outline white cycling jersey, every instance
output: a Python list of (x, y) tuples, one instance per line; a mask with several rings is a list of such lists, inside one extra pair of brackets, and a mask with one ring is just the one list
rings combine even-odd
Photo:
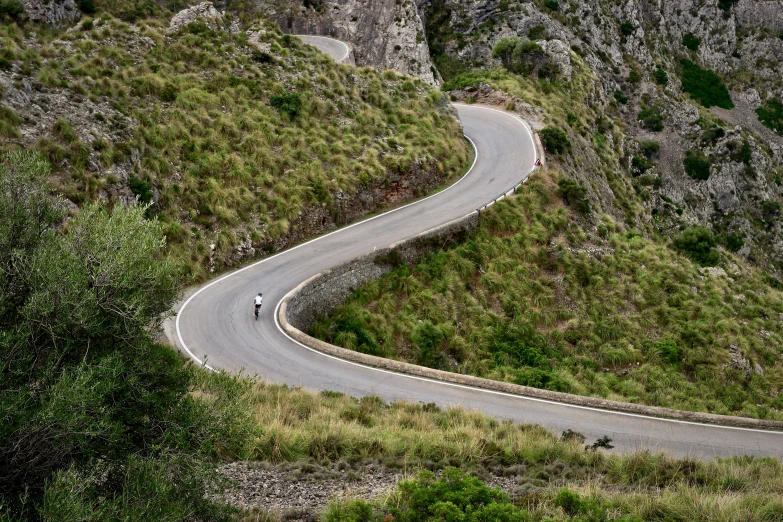
[(260, 306), (262, 303), (262, 296), (257, 296), (259, 295), (255, 296), (254, 303), (256, 306)]

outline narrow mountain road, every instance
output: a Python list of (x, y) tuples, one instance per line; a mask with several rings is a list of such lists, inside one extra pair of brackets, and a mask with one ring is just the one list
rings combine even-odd
[[(558, 432), (570, 429), (583, 433), (590, 442), (607, 434), (619, 452), (643, 449), (704, 457), (743, 455), (783, 457), (783, 433), (689, 423), (573, 406), (434, 381), (362, 366), (321, 354), (299, 344), (284, 335), (275, 320), (276, 307), (286, 293), (311, 276), (326, 269), (463, 216), (514, 185), (532, 172), (536, 154), (531, 132), (522, 121), (506, 113), (476, 106), (457, 106), (466, 134), (476, 146), (477, 156), (472, 170), (455, 185), (429, 198), (339, 230), (223, 276), (199, 288), (176, 307), (179, 315), (165, 326), (170, 340), (199, 363), (206, 362), (210, 367), (255, 374), (266, 380), (314, 390), (335, 390), (357, 397), (375, 394), (389, 401), (433, 402), (443, 407), (454, 405), (482, 411), (499, 418), (546, 426)], [(252, 298), (261, 290), (265, 303), (257, 323), (252, 317)], [(340, 46), (321, 47), (319, 39), (311, 42), (326, 52), (339, 53)]]

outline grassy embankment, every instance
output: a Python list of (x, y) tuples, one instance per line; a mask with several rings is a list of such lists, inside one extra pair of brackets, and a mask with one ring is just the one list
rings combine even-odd
[[(390, 175), (418, 169), (433, 170), (443, 179), (462, 173), (469, 157), (456, 120), (440, 110), (441, 95), (416, 79), (338, 64), (261, 20), (249, 28), (259, 31), (257, 43), (250, 42), (245, 30), (235, 33), (195, 23), (173, 34), (167, 33), (168, 19), (148, 19), (130, 24), (103, 14), (94, 19), (86, 18), (73, 31), (53, 33), (43, 29), (27, 39), (18, 24), (6, 24), (0, 30), (3, 57), (10, 66), (18, 65), (21, 72), (12, 76), (18, 86), (24, 79), (75, 101), (87, 99), (108, 109), (85, 116), (63, 115), (34, 143), (24, 143), (20, 130), (44, 115), (32, 112), (21, 117), (10, 109), (2, 110), (4, 149), (30, 145), (43, 152), (56, 167), (50, 185), (79, 205), (100, 197), (113, 202), (130, 192), (154, 204), (149, 211), (164, 222), (172, 254), (188, 279), (203, 280), (210, 265), (218, 269), (230, 262), (240, 242), (268, 250), (295, 227), (301, 212), (311, 207), (324, 207), (338, 224), (341, 220), (337, 194), (351, 195), (364, 186), (382, 187)], [(94, 121), (112, 132), (97, 135), (88, 130)]]
[[(360, 288), (332, 317), (323, 319), (313, 330), (313, 335), (347, 348), (442, 369), (565, 392), (698, 411), (783, 420), (781, 352), (783, 293), (769, 286), (767, 277), (724, 252), (722, 266), (727, 274), (704, 272), (689, 258), (659, 240), (646, 239), (632, 232), (620, 233), (610, 219), (604, 218), (595, 235), (587, 235), (556, 193), (554, 172), (540, 172), (514, 197), (495, 206), (482, 217), (482, 225), (465, 244), (428, 255), (416, 266), (399, 266), (380, 280)], [(696, 258), (715, 260), (717, 252), (707, 238), (689, 234), (674, 242)]]
[[(643, 451), (627, 455), (614, 455), (586, 448), (576, 435), (563, 439), (540, 427), (499, 421), (479, 413), (453, 408), (442, 410), (430, 404), (386, 403), (374, 396), (357, 400), (332, 391), (318, 394), (197, 371), (195, 376), (197, 395), (218, 410), (228, 405), (241, 416), (245, 427), (234, 431), (233, 441), (241, 442), (240, 456), (250, 460), (301, 465), (301, 473), (319, 472), (319, 465), (336, 465), (340, 470), (359, 472), (366, 465), (382, 465), (412, 476), (420, 469), (436, 471), (453, 465), (485, 479), (492, 475), (513, 478), (518, 487), (510, 493), (514, 504), (531, 515), (523, 520), (570, 520), (568, 507), (563, 508), (563, 488), (579, 493), (594, 517), (577, 520), (686, 520), (778, 520), (782, 511), (783, 467), (778, 460), (741, 458), (705, 462), (689, 458), (679, 459)], [(393, 493), (390, 498), (378, 501), (373, 511), (383, 514), (410, 501), (412, 497)], [(344, 506), (333, 506), (330, 520), (370, 520), (369, 518), (350, 519)], [(275, 520), (256, 513), (243, 520)], [(576, 510), (573, 515), (588, 516)]]

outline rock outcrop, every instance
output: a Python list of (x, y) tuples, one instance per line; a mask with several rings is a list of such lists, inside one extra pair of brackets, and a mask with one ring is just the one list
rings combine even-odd
[(354, 47), (356, 63), (360, 66), (372, 66), (380, 70), (393, 69), (401, 73), (421, 78), (431, 85), (439, 84), (440, 78), (432, 64), (423, 23), (415, 4), (409, 1), (389, 0), (378, 0), (371, 2), (351, 0), (310, 2), (311, 7), (303, 7), (301, 2), (274, 2), (267, 0), (257, 0), (277, 23), (287, 33), (329, 36), (350, 42)]
[(77, 6), (75, 0), (24, 0), (24, 4), (25, 12), (29, 19), (35, 22), (56, 26), (66, 25), (72, 23), (81, 17), (81, 13)]
[(219, 24), (223, 22), (223, 16), (214, 6), (212, 2), (203, 2), (192, 7), (182, 10), (173, 17), (170, 23), (169, 31), (174, 32), (192, 23), (199, 21), (204, 23), (212, 29), (217, 29)]

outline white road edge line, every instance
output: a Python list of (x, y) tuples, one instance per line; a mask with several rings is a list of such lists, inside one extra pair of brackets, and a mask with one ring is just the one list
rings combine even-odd
[[(709, 424), (636, 414), (576, 405), (496, 391), (483, 388), (473, 387), (394, 372), (357, 363), (326, 354), (305, 345), (292, 338), (282, 329), (278, 319), (278, 312), (282, 302), (282, 298), (276, 305), (274, 315), (275, 324), (280, 332), (291, 341), (304, 348), (322, 356), (356, 366), (379, 372), (432, 383), (463, 389), (473, 390), (495, 395), (510, 397), (524, 400), (616, 415), (704, 427), (705, 426), (733, 430), (762, 433), (783, 433), (778, 431), (728, 426), (716, 424)], [(180, 318), (182, 313), (191, 300), (203, 291), (221, 281), (284, 254), (329, 236), (420, 203), (444, 193), (456, 186), (466, 178), (473, 170), (479, 157), (479, 152), (472, 139), (465, 135), (475, 150), (474, 160), (469, 171), (455, 183), (442, 191), (422, 199), (337, 230), (296, 246), (225, 275), (203, 287), (188, 298), (177, 313), (176, 326), (178, 340), (187, 353), (200, 365), (212, 371), (216, 371), (199, 359), (191, 352), (183, 340), (180, 328)], [(478, 106), (473, 107), (500, 113), (513, 118), (520, 122), (527, 133), (533, 146), (534, 158), (537, 158), (535, 143), (531, 130), (524, 120), (515, 115), (493, 108)], [(525, 181), (530, 177), (531, 171), (525, 177)], [(475, 210), (463, 216), (472, 214)]]

